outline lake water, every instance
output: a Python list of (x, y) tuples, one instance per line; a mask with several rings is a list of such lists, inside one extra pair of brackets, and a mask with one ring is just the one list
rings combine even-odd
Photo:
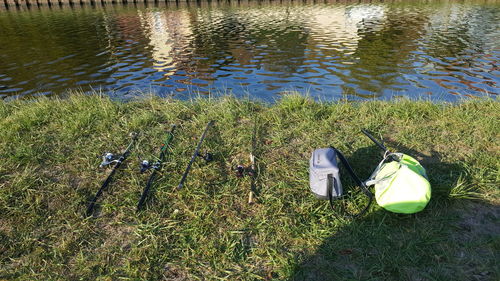
[(83, 6), (0, 10), (0, 98), (61, 94), (69, 89), (102, 90), (116, 97), (126, 98), (152, 92), (158, 95), (184, 99), (200, 94), (232, 92), (235, 96), (247, 96), (272, 102), (284, 92), (296, 90), (322, 100), (388, 99), (403, 96), (436, 100), (454, 101), (464, 97), (497, 96), (500, 92), (499, 84), (500, 32), (500, 1), (336, 1), (314, 2), (259, 1), (219, 2), (207, 2), (111, 5), (103, 6)]

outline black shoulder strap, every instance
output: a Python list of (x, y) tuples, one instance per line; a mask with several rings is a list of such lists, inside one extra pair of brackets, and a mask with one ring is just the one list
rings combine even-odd
[[(338, 202), (343, 198), (339, 197), (334, 198), (332, 194), (333, 189), (337, 190), (337, 181), (334, 179), (333, 174), (328, 174), (327, 177), (327, 195), (329, 200), (330, 206), (335, 216), (337, 216), (338, 208), (335, 207), (335, 202)], [(342, 204), (338, 204), (340, 205), (340, 212), (345, 213), (344, 207)]]
[[(365, 207), (360, 212), (356, 214), (352, 214), (347, 211), (342, 206), (342, 210), (345, 216), (353, 218), (360, 216), (365, 213), (371, 204), (373, 199), (373, 195), (363, 181), (361, 181), (352, 168), (347, 160), (344, 156), (340, 151), (333, 147), (332, 147), (338, 156), (338, 157), (350, 175), (366, 196), (369, 197), (369, 200)], [(336, 182), (333, 178), (333, 176), (329, 175), (328, 180), (328, 190), (329, 188), (328, 195), (329, 199), (332, 210), (336, 211), (334, 207), (334, 199), (332, 195), (331, 188), (333, 188)]]
[(363, 181), (361, 181), (357, 175), (355, 173), (349, 163), (345, 157), (340, 151), (335, 148), (333, 148), (337, 153), (338, 157), (342, 163), (345, 168), (346, 168), (350, 175), (356, 183), (357, 185), (361, 187), (363, 191), (366, 195), (371, 197), (373, 195), (369, 190)]

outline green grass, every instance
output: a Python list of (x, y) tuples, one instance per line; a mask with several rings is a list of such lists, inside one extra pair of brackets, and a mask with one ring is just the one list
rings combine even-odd
[[(500, 227), (499, 220), (499, 137), (500, 103), (494, 100), (471, 100), (456, 104), (438, 104), (422, 101), (316, 103), (298, 95), (287, 96), (273, 105), (231, 98), (201, 99), (190, 102), (154, 98), (124, 103), (97, 96), (74, 95), (64, 99), (41, 98), (36, 100), (0, 102), (0, 279), (27, 280), (382, 280), (499, 280)], [(413, 215), (392, 214), (374, 205), (362, 219), (352, 221), (335, 218), (326, 202), (314, 199), (308, 188), (308, 160), (312, 149), (332, 145), (342, 150), (359, 175), (366, 179), (380, 159), (379, 149), (360, 133), (360, 128), (366, 128), (385, 138), (388, 148), (414, 155), (426, 168), (433, 188), (432, 201), (423, 212)], [(148, 175), (138, 173), (138, 159), (155, 157), (171, 123), (179, 124), (172, 148), (172, 156), (166, 163), (145, 211), (136, 214), (135, 207)], [(96, 218), (84, 218), (87, 203), (108, 173), (98, 168), (102, 152), (121, 152), (130, 141), (128, 134), (134, 131), (141, 134), (136, 147), (101, 199)], [(216, 160), (210, 163), (196, 162), (183, 190), (175, 190), (199, 136), (208, 121), (213, 119), (217, 122), (202, 148), (214, 153)], [(250, 178), (236, 178), (231, 170), (238, 163), (248, 165), (255, 119), (259, 122), (256, 140), (258, 204), (247, 205)]]

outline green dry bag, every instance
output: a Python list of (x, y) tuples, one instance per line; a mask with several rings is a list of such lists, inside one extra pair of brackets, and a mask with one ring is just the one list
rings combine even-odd
[(366, 182), (367, 186), (375, 185), (375, 197), (378, 204), (386, 210), (396, 213), (410, 214), (418, 212), (424, 209), (428, 203), (431, 197), (431, 188), (427, 178), (425, 170), (419, 162), (413, 158), (403, 153), (386, 153), (386, 155)]

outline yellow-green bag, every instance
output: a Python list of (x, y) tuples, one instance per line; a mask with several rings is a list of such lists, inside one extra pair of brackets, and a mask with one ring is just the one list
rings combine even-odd
[[(385, 209), (392, 212), (397, 213), (409, 214), (418, 212), (424, 209), (428, 203), (431, 197), (431, 188), (427, 178), (425, 170), (419, 162), (413, 158), (405, 154), (399, 153), (387, 153), (386, 155), (366, 182), (367, 186), (375, 185), (375, 197), (378, 204)], [(393, 161), (387, 162), (390, 158)]]

